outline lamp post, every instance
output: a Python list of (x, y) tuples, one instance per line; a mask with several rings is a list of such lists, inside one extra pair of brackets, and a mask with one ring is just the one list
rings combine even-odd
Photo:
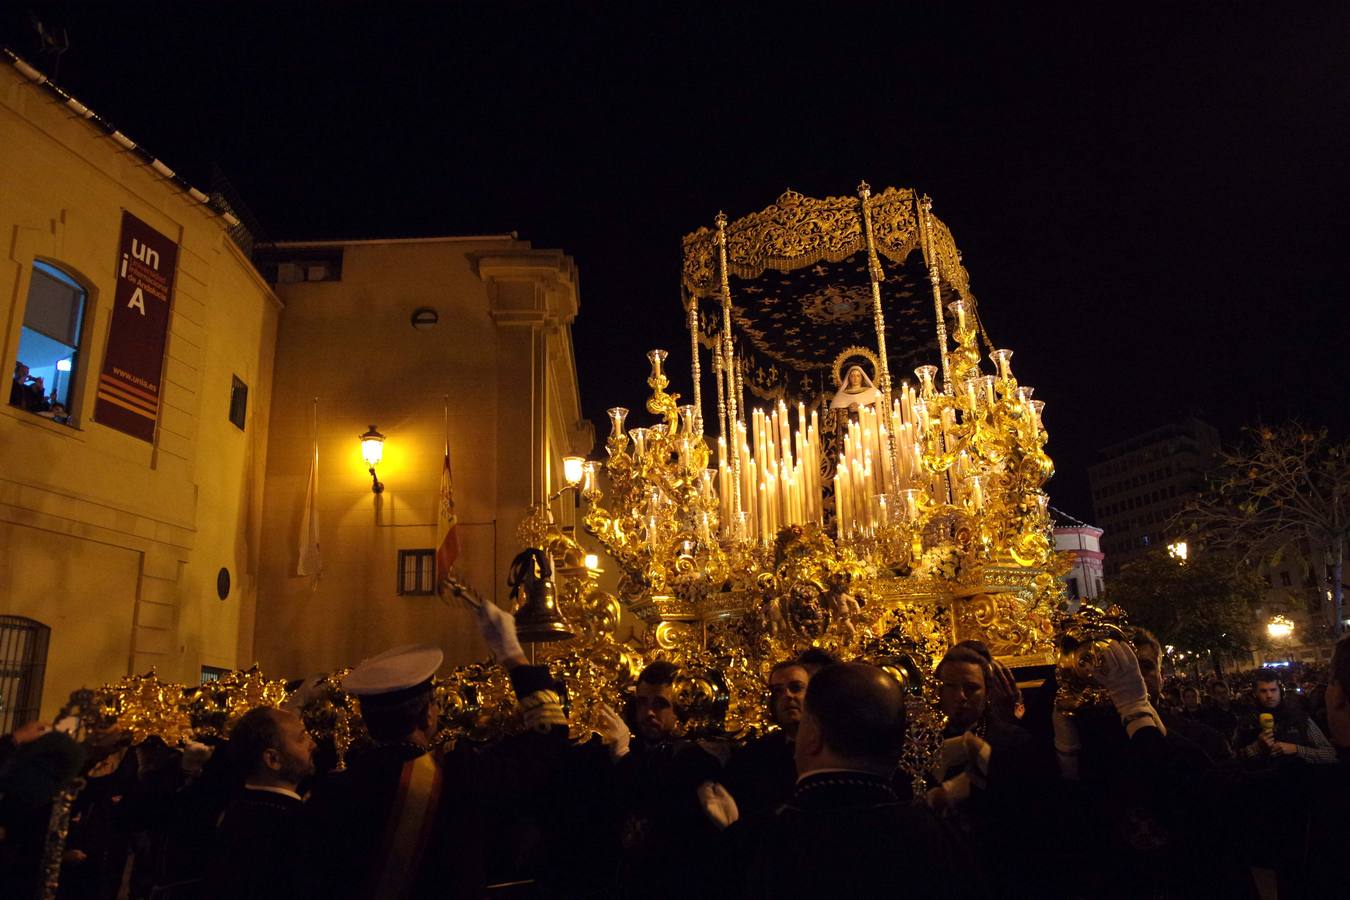
[(367, 466), (372, 479), (372, 492), (378, 495), (384, 491), (384, 485), (377, 479), (376, 468), (381, 461), (385, 436), (378, 431), (375, 425), (371, 424), (367, 432), (359, 435), (362, 457)]

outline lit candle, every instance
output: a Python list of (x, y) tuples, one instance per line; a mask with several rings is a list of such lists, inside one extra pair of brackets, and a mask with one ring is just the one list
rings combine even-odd
[(984, 503), (982, 477), (978, 475), (973, 475), (967, 480), (970, 488), (970, 497), (972, 504), (975, 509), (983, 509)]

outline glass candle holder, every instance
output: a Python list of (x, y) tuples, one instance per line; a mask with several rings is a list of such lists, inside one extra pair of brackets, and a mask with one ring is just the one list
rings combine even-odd
[(660, 349), (654, 349), (647, 352), (647, 357), (651, 364), (651, 380), (658, 381), (663, 377), (662, 364), (668, 355), (667, 351)]
[(700, 491), (700, 497), (706, 501), (711, 501), (715, 495), (715, 486), (718, 473), (718, 470), (713, 468), (705, 468), (699, 473)]
[(903, 505), (903, 514), (907, 522), (915, 522), (918, 517), (921, 492), (919, 489), (910, 488), (900, 491)]
[(630, 430), (629, 434), (634, 446), (634, 453), (635, 457), (645, 456), (648, 433), (648, 429), (644, 428), (635, 428)]
[(688, 434), (693, 434), (695, 430), (696, 414), (695, 407), (691, 404), (678, 406), (678, 410), (680, 417), (681, 427), (684, 432)]
[(581, 484), (581, 489), (583, 496), (589, 498), (595, 495), (598, 490), (598, 463), (594, 461), (587, 461), (583, 467), (583, 472)]
[(919, 367), (914, 370), (916, 376), (919, 380), (921, 389), (920, 393), (922, 398), (926, 399), (931, 398), (935, 390), (934, 383), (938, 368), (932, 365), (925, 365)]
[(983, 509), (985, 504), (983, 476), (975, 475), (971, 475), (966, 480), (968, 491), (968, 497), (973, 508), (978, 510)]
[(996, 403), (996, 388), (997, 380), (995, 376), (991, 375), (985, 375), (981, 379), (987, 404), (991, 407)]
[(1011, 364), (1011, 359), (1014, 351), (1006, 349), (996, 349), (991, 352), (989, 358), (995, 364), (999, 378), (1006, 381), (1012, 377)]
[(981, 387), (978, 377), (972, 377), (965, 380), (962, 385), (964, 391), (969, 405), (969, 409), (973, 411), (977, 409), (979, 405), (979, 399)]
[(620, 407), (611, 408), (607, 411), (611, 421), (611, 438), (616, 440), (621, 439), (625, 436), (624, 431), (624, 422), (630, 410)]
[(956, 300), (949, 304), (948, 308), (955, 320), (958, 331), (965, 331), (967, 326), (966, 323), (967, 310), (965, 302), (961, 300)]

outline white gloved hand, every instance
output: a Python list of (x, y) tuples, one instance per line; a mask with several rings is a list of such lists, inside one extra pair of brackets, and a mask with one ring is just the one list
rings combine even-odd
[(1106, 647), (1094, 674), (1096, 679), (1107, 691), (1130, 737), (1142, 727), (1157, 727), (1164, 735), (1166, 731), (1159, 715), (1148, 699), (1147, 692), (1136, 655), (1128, 645), (1118, 640), (1113, 640)]
[(298, 713), (307, 705), (320, 697), (320, 686), (324, 676), (320, 674), (314, 674), (306, 678), (294, 691), (287, 695), (281, 704), (280, 708)]
[(951, 738), (945, 739), (942, 744), (940, 756), (940, 768), (936, 773), (939, 778), (954, 767), (966, 764), (969, 758), (969, 749), (964, 739), (964, 734)]
[(967, 732), (962, 739), (972, 766), (968, 767), (968, 773), (973, 768), (972, 776), (977, 786), (983, 786), (983, 780), (988, 774), (992, 751), (991, 745), (978, 735), (973, 732)]
[(516, 635), (514, 617), (490, 602), (484, 602), (475, 608), (475, 616), (482, 635), (490, 650), (498, 661), (524, 658), (524, 653)]
[(597, 732), (608, 749), (612, 759), (616, 760), (623, 757), (630, 751), (631, 734), (627, 725), (619, 715), (607, 704), (601, 703), (598, 710), (600, 723)]
[(721, 831), (739, 820), (739, 811), (734, 799), (720, 783), (705, 780), (697, 789), (700, 805), (708, 819)]

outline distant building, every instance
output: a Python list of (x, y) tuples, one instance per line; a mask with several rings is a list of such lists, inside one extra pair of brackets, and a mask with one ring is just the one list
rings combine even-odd
[(1188, 418), (1135, 436), (1102, 449), (1104, 460), (1088, 468), (1095, 518), (1108, 536), (1101, 545), (1105, 554), (1104, 571), (1112, 576), (1125, 564), (1151, 548), (1166, 544), (1176, 536), (1167, 533), (1167, 524), (1203, 487), (1205, 474), (1215, 466), (1220, 445), (1219, 431), (1197, 418)]
[(1065, 578), (1066, 591), (1074, 606), (1083, 600), (1094, 601), (1104, 593), (1103, 566), (1103, 554), (1100, 540), (1103, 534), (1103, 529), (1092, 526), (1061, 511), (1051, 509), (1056, 524), (1053, 530), (1056, 551), (1071, 553), (1074, 558), (1073, 568)]

